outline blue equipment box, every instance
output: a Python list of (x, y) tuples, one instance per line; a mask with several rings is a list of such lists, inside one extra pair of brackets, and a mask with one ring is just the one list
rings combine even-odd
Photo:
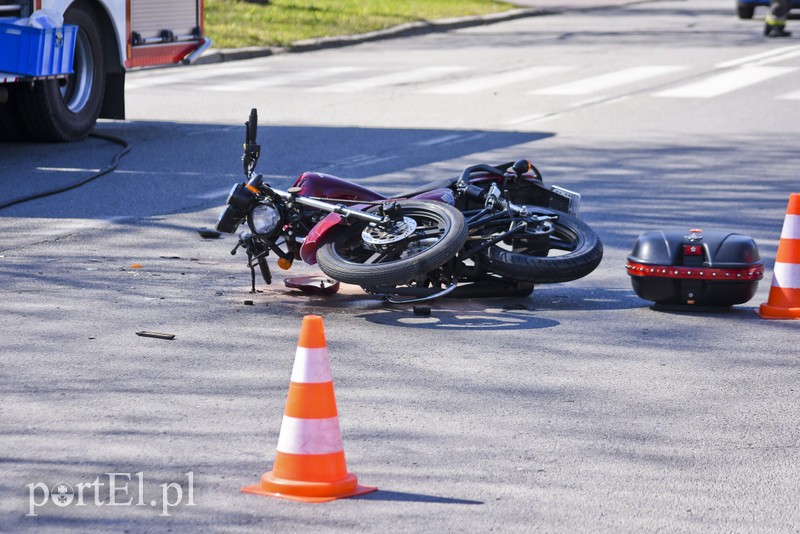
[(68, 24), (58, 28), (41, 29), (13, 24), (16, 19), (0, 20), (0, 72), (4, 72), (26, 76), (49, 76), (69, 74), (73, 72), (73, 63), (75, 44), (78, 26)]

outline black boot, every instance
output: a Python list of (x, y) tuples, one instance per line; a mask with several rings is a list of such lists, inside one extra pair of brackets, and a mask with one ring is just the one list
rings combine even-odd
[(774, 25), (767, 23), (764, 28), (764, 35), (767, 37), (787, 37), (791, 36), (791, 32), (786, 31), (783, 25)]

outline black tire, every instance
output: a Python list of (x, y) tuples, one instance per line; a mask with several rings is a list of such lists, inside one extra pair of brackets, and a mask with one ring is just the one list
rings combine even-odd
[(603, 255), (603, 248), (601, 240), (587, 224), (575, 217), (560, 212), (552, 232), (547, 239), (547, 256), (544, 252), (541, 236), (527, 244), (524, 234), (514, 241), (513, 249), (509, 250), (499, 245), (492, 246), (479, 254), (479, 263), (488, 270), (498, 275), (522, 282), (541, 283), (557, 283), (575, 280), (588, 275), (599, 265)]
[[(371, 247), (363, 240), (362, 233), (369, 225), (365, 222), (358, 222), (345, 228), (317, 251), (317, 261), (320, 268), (326, 275), (341, 282), (368, 287), (403, 284), (420, 277), (442, 265), (456, 255), (466, 242), (467, 232), (464, 218), (460, 211), (447, 204), (431, 201), (399, 201), (398, 205), (404, 218), (412, 218), (418, 226), (409, 236), (392, 241), (391, 234), (387, 234), (388, 243)], [(374, 212), (378, 210), (377, 205), (367, 211)], [(380, 252), (379, 257), (375, 258), (378, 248)]]
[(740, 19), (752, 19), (754, 16), (755, 6), (747, 4), (737, 3), (737, 14)]
[(92, 9), (79, 2), (69, 9), (64, 16), (64, 23), (80, 26), (76, 38), (73, 73), (64, 80), (45, 80), (35, 82), (31, 88), (27, 86), (16, 91), (17, 103), (26, 130), (32, 140), (50, 142), (64, 142), (80, 140), (86, 137), (94, 126), (100, 113), (105, 87), (105, 74), (103, 44)]

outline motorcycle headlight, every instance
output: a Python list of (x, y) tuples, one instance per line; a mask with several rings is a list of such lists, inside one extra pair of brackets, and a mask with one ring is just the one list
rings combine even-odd
[(250, 219), (252, 231), (257, 234), (264, 235), (271, 235), (277, 230), (281, 222), (281, 218), (280, 214), (274, 205), (270, 204), (260, 204), (252, 210)]
[(243, 211), (247, 211), (256, 200), (256, 196), (252, 191), (248, 189), (246, 183), (240, 183), (233, 186), (227, 198), (227, 204)]
[(234, 233), (247, 214), (230, 205), (227, 205), (220, 214), (217, 222), (216, 229), (221, 232), (228, 233)]
[(218, 231), (228, 233), (234, 233), (238, 227), (244, 220), (250, 207), (256, 202), (255, 194), (247, 188), (245, 183), (234, 184), (229, 194), (226, 202), (226, 206), (220, 214), (216, 227)]

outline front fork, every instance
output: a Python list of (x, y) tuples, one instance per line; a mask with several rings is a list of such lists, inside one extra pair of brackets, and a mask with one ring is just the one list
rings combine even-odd
[(258, 266), (265, 283), (269, 285), (273, 282), (269, 266), (266, 259), (271, 250), (279, 257), (278, 264), (281, 268), (286, 269), (290, 268), (294, 259), (294, 254), (291, 252), (285, 252), (278, 247), (275, 243), (261, 239), (248, 232), (245, 232), (239, 235), (239, 241), (235, 247), (231, 250), (231, 254), (235, 255), (239, 247), (244, 248), (248, 259), (248, 266), (251, 272), (251, 292), (256, 293), (255, 281), (256, 277), (255, 270), (256, 266)]

